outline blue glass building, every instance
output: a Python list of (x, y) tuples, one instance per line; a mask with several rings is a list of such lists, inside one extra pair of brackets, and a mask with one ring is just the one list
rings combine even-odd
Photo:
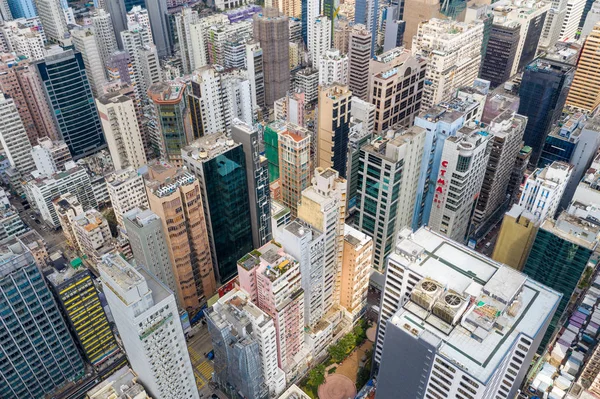
[(530, 160), (530, 165), (535, 166), (538, 162), (547, 136), (552, 126), (561, 115), (575, 70), (575, 66), (561, 62), (542, 58), (538, 58), (525, 67), (519, 92), (520, 101), (518, 113), (529, 118), (524, 135), (524, 143), (532, 148), (532, 154)]
[(24, 18), (32, 18), (37, 16), (37, 9), (33, 0), (8, 0), (8, 5), (13, 18), (15, 19)]
[(81, 357), (48, 287), (47, 287), (31, 253), (13, 237), (0, 241), (0, 397), (4, 399), (43, 398), (70, 381), (75, 381), (83, 377), (85, 372), (84, 365)]
[(213, 261), (220, 282), (225, 283), (237, 274), (237, 260), (242, 257), (253, 249), (252, 226), (246, 170), (245, 156), (242, 145), (234, 142), (223, 134), (217, 134), (204, 137), (182, 151), (184, 165), (198, 177), (201, 189), (209, 239), (211, 245)]
[(356, 0), (355, 5), (355, 14), (354, 19), (355, 23), (365, 25), (371, 32), (371, 57), (374, 57), (375, 53), (375, 45), (377, 38), (378, 19), (379, 9), (379, 0)]
[(48, 55), (45, 59), (36, 63), (36, 67), (44, 87), (46, 96), (62, 139), (66, 142), (74, 160), (88, 156), (101, 150), (107, 146), (88, 79), (86, 73), (81, 53), (70, 50), (55, 54)]

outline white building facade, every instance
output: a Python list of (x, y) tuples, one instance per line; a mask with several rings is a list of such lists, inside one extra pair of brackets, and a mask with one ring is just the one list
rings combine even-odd
[(527, 178), (518, 204), (536, 216), (538, 221), (542, 222), (548, 217), (553, 218), (558, 208), (561, 199), (571, 175), (573, 167), (569, 164), (562, 162), (554, 162), (542, 169), (537, 169)]

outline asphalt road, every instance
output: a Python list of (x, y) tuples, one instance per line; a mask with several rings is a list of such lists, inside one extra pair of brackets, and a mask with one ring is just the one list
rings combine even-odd
[[(23, 222), (31, 228), (39, 233), (45, 241), (47, 245), (47, 249), (49, 254), (57, 250), (63, 250), (65, 245), (65, 238), (61, 231), (55, 231), (48, 227), (46, 225), (40, 215), (39, 215), (32, 209), (24, 210), (23, 206), (16, 198), (11, 199), (11, 204), (16, 207)], [(36, 223), (36, 219), (41, 223)]]

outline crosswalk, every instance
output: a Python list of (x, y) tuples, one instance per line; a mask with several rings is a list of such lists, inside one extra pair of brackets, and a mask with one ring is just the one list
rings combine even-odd
[(214, 370), (212, 363), (209, 361), (204, 359), (204, 357), (191, 347), (188, 347), (188, 351), (191, 359), (198, 390), (200, 390), (208, 384), (212, 378), (212, 374)]

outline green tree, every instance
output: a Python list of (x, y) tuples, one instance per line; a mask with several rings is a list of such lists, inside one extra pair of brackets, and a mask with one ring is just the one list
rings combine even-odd
[(315, 367), (309, 372), (308, 377), (306, 384), (311, 389), (316, 392), (319, 386), (324, 383), (325, 379), (325, 365), (321, 364)]

